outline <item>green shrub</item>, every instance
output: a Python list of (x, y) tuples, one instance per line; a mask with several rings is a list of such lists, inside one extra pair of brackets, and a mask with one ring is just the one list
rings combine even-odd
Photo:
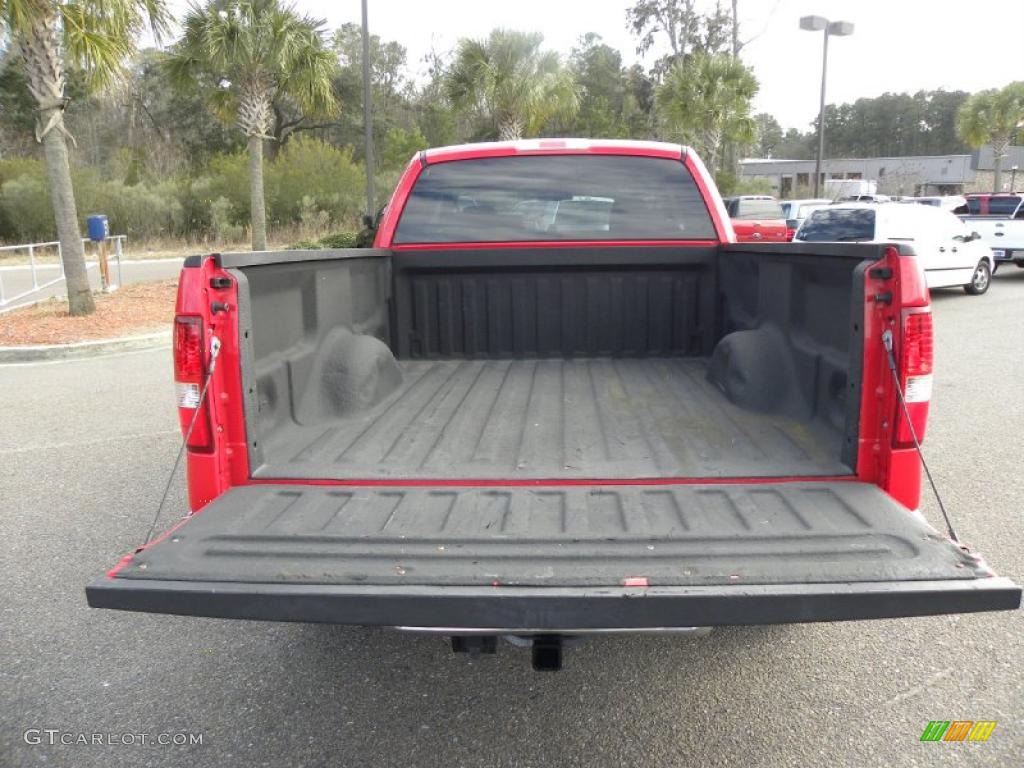
[(361, 213), (363, 194), (363, 168), (353, 161), (350, 149), (339, 149), (326, 143), (303, 135), (291, 140), (278, 154), (274, 161), (265, 171), (265, 180), (269, 223), (275, 225), (297, 224), (302, 222), (304, 199), (308, 197), (313, 201), (306, 206), (306, 210), (325, 211), (328, 215), (329, 223), (336, 226), (353, 226)]
[(210, 227), (215, 238), (220, 242), (238, 242), (245, 236), (245, 230), (242, 225), (233, 223), (231, 216), (231, 202), (224, 196), (215, 199), (209, 204), (210, 216)]
[[(205, 193), (203, 200), (197, 201), (208, 206), (217, 198), (224, 197), (231, 203), (230, 218), (233, 224), (249, 225), (250, 216), (250, 187), (248, 157), (245, 152), (226, 155), (215, 155), (210, 161), (204, 187)], [(266, 195), (267, 209), (269, 212), (272, 198), (269, 188)]]
[(49, 190), (45, 175), (35, 176), (22, 175), (4, 182), (0, 188), (0, 206), (3, 214), (2, 219), (8, 230), (4, 232), (4, 238), (19, 242), (48, 241), (55, 239), (55, 227)]
[(300, 211), (300, 232), (307, 237), (314, 237), (322, 232), (330, 223), (330, 215), (328, 211), (319, 208), (315, 199), (307, 194), (302, 199), (302, 203)]
[(171, 182), (162, 182), (150, 185), (142, 184), (129, 185), (119, 180), (105, 178), (95, 168), (78, 168), (73, 171), (73, 181), (80, 226), (84, 232), (87, 217), (92, 214), (105, 214), (108, 218), (111, 233), (125, 234), (132, 238), (142, 238), (180, 235), (184, 230), (186, 221), (183, 207), (177, 198), (175, 185)]
[[(135, 163), (140, 159), (124, 149), (114, 157), (108, 168), (77, 166), (71, 170), (81, 228), (89, 214), (107, 214), (112, 232), (133, 238), (213, 236), (221, 241), (239, 241), (250, 224), (250, 191), (248, 157), (245, 152), (213, 156), (200, 175), (182, 174), (172, 178), (157, 178)], [(354, 231), (365, 203), (363, 166), (353, 160), (351, 149), (340, 149), (311, 137), (303, 136), (292, 139), (265, 168), (265, 192), (269, 227), (298, 227), (302, 238), (316, 247), (354, 247), (357, 235)], [(17, 241), (50, 240), (56, 238), (45, 166), (40, 158), (9, 158), (0, 160), (0, 238)], [(421, 140), (418, 133), (395, 133), (390, 137), (396, 157)], [(391, 168), (377, 175), (379, 200), (384, 201), (400, 171)], [(333, 229), (340, 232), (317, 242), (316, 236)]]
[(392, 170), (400, 170), (404, 168), (417, 152), (428, 147), (427, 141), (418, 128), (414, 127), (410, 132), (397, 127), (393, 127), (388, 130), (384, 136), (380, 147), (379, 164), (381, 168)]
[(25, 176), (42, 179), (46, 179), (46, 170), (44, 162), (39, 158), (14, 156), (0, 160), (0, 185), (9, 180)]
[(317, 240), (304, 239), (297, 242), (288, 247), (289, 250), (310, 250), (366, 247), (361, 244), (361, 233), (350, 231), (331, 233)]
[(320, 247), (325, 248), (352, 248), (357, 247), (359, 232), (339, 232), (328, 235), (319, 240)]

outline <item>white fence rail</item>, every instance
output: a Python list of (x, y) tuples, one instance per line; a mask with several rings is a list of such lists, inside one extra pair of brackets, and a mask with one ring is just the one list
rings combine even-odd
[[(64, 281), (65, 277), (59, 241), (0, 246), (0, 254), (26, 252), (29, 264), (10, 266), (0, 269), (0, 314), (25, 304), (26, 299)], [(108, 242), (113, 242), (113, 259), (116, 263), (116, 283), (113, 287), (122, 284), (121, 262), (126, 235), (115, 235), (107, 238)], [(13, 295), (7, 295), (8, 288), (5, 284), (5, 276), (23, 272), (28, 271), (31, 282), (31, 286), (25, 286), (25, 277), (8, 279), (17, 286)], [(46, 252), (52, 248), (56, 254), (56, 263), (39, 263), (40, 251)], [(98, 267), (98, 257), (96, 262), (87, 262), (86, 267), (87, 271)], [(83, 238), (84, 245), (92, 241)]]

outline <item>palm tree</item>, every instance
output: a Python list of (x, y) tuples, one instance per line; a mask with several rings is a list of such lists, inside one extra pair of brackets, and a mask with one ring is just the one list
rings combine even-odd
[(1000, 89), (991, 89), (975, 93), (962, 105), (957, 115), (957, 131), (961, 138), (974, 149), (991, 144), (993, 151), (993, 191), (1001, 191), (1002, 162), (1007, 157), (1007, 150), (1016, 133), (1024, 127), (1024, 81), (1015, 81)]
[(69, 66), (82, 69), (95, 89), (106, 86), (119, 77), (125, 60), (134, 50), (134, 40), (147, 24), (157, 37), (167, 28), (163, 0), (0, 0), (0, 34), (23, 61), (29, 90), (37, 105), (36, 138), (43, 146), (55, 222), (59, 239), (71, 315), (86, 315), (95, 310), (87, 274), (68, 157), (67, 140), (71, 137), (64, 123), (64, 113), (68, 100), (65, 95), (65, 69)]
[(535, 133), (549, 117), (571, 118), (578, 110), (579, 98), (574, 76), (562, 63), (556, 51), (541, 51), (542, 35), (495, 28), (486, 40), (462, 39), (458, 45), (455, 60), (444, 78), (444, 91), (451, 104), (461, 111), (474, 113), (494, 122), (501, 140), (520, 139), (525, 132)]
[(274, 99), (291, 98), (306, 113), (332, 113), (337, 106), (332, 87), (332, 78), (337, 62), (323, 40), (322, 20), (300, 15), (292, 7), (277, 0), (211, 0), (204, 6), (192, 5), (185, 18), (183, 36), (175, 45), (167, 61), (172, 80), (183, 89), (199, 89), (204, 92), (215, 114), (227, 123), (235, 123), (247, 138), (250, 170), (252, 250), (266, 250), (266, 220), (263, 175), (263, 142), (271, 135)]
[(731, 55), (696, 53), (672, 65), (656, 95), (656, 102), (668, 135), (695, 148), (709, 168), (717, 167), (720, 149), (725, 141), (746, 145), (753, 143), (757, 135), (756, 122), (750, 114), (752, 100), (758, 90), (758, 83), (749, 69)]

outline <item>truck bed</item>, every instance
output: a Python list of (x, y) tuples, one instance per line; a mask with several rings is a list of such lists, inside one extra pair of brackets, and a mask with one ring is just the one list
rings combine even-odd
[(839, 431), (821, 419), (805, 421), (742, 409), (730, 403), (708, 379), (706, 358), (463, 360), (399, 361), (403, 374), (401, 387), (373, 409), (309, 426), (289, 420), (271, 433), (263, 445), (263, 463), (253, 473), (258, 478), (370, 479), (375, 478), (605, 478), (805, 476), (850, 474), (838, 455)]
[[(393, 199), (378, 229), (379, 248), (225, 254), (186, 261), (178, 303), (181, 373), (194, 378), (202, 334), (225, 342), (198, 422), (212, 429), (188, 453), (191, 516), (126, 558), (86, 590), (91, 606), (186, 615), (428, 628), (447, 634), (537, 634), (545, 657), (559, 640), (550, 634), (906, 616), (1017, 608), (1021, 590), (888, 495), (895, 488), (916, 507), (917, 457), (893, 449), (881, 332), (919, 302), (902, 253), (883, 243), (736, 244), (706, 217), (720, 206), (697, 182), (705, 171), (681, 147), (644, 144), (624, 153), (643, 155), (631, 173), (622, 160), (584, 159), (580, 176), (557, 169), (573, 159), (528, 155), (517, 177), (496, 174), (520, 159), (485, 155), (458, 185), (460, 147), (433, 173), (427, 154), (407, 169), (428, 184), (416, 208)], [(504, 193), (517, 178), (526, 204), (611, 198), (607, 229), (590, 232), (597, 240), (520, 241)], [(445, 228), (467, 211), (469, 237)], [(408, 215), (414, 228), (397, 237), (394, 217)], [(667, 179), (660, 195), (651, 151)], [(187, 388), (178, 415), (192, 423)], [(910, 360), (899, 333), (896, 353)]]

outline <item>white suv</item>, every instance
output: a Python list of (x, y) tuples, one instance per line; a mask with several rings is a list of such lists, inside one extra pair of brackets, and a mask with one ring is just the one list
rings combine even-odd
[(816, 210), (805, 220), (795, 236), (797, 242), (845, 241), (910, 243), (924, 270), (928, 288), (962, 286), (968, 294), (980, 295), (988, 290), (995, 265), (992, 250), (954, 214), (936, 207), (921, 205), (843, 203)]

